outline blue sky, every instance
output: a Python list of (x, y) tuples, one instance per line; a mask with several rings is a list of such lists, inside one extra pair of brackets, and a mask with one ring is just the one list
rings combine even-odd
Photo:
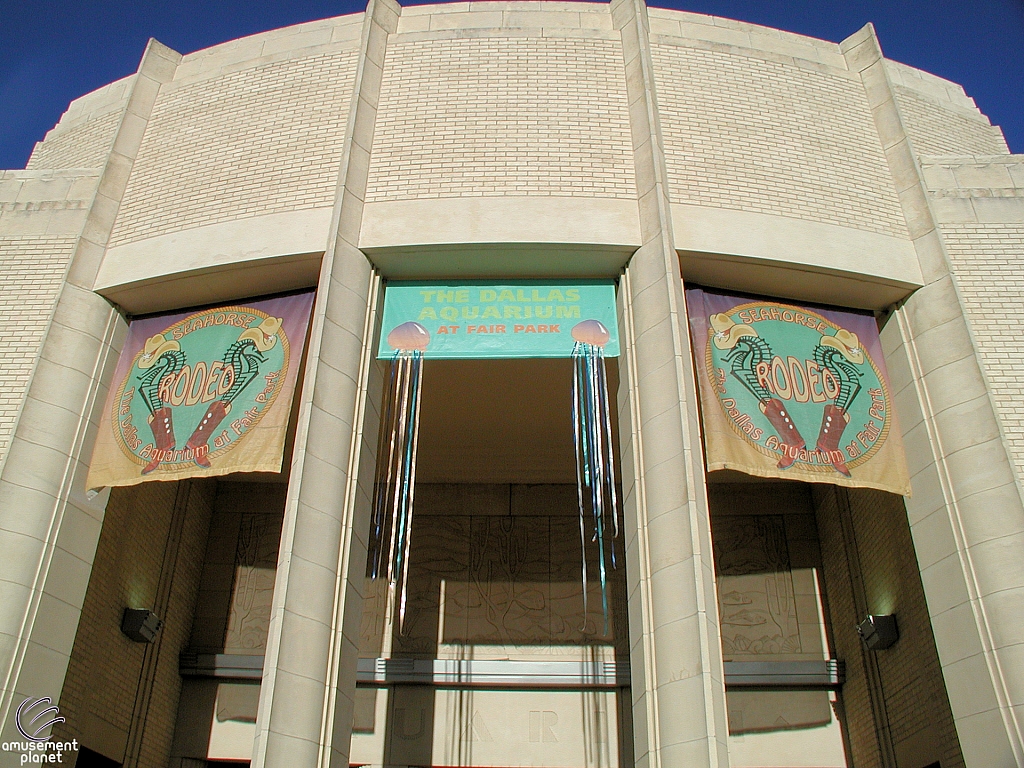
[[(221, 0), (175, 0), (171, 3), (142, 0), (68, 2), (64, 0), (0, 0), (0, 168), (23, 168), (34, 144), (56, 123), (70, 100), (134, 71), (150, 36), (185, 54), (238, 37), (283, 26), (362, 10), (366, 3), (349, 0)], [(886, 56), (960, 83), (995, 124), (1002, 126), (1012, 151), (1024, 154), (1024, 0), (846, 0), (651, 0), (650, 5), (733, 18), (834, 41), (842, 40), (869, 21), (875, 23)]]

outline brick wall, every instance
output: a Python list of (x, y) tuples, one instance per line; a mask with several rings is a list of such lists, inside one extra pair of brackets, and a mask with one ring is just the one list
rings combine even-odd
[(147, 646), (132, 642), (118, 631), (124, 607), (152, 607), (155, 603), (163, 546), (166, 541), (177, 490), (177, 483), (148, 483), (113, 491), (108, 502), (74, 646), (59, 704), (66, 723), (54, 728), (55, 737), (77, 737), (83, 745), (120, 761), (123, 754), (111, 754), (111, 745), (98, 743), (90, 730), (116, 731), (124, 740), (131, 726), (139, 677)]
[(0, 237), (0, 285), (4, 286), (0, 294), (0, 464), (6, 455), (17, 419), (53, 310), (75, 242), (74, 237), (30, 237), (10, 238)]
[(333, 206), (357, 56), (353, 51), (334, 51), (270, 61), (205, 79), (165, 84), (157, 99), (110, 238), (112, 246), (197, 226), (279, 212)]
[[(850, 489), (822, 485), (813, 487), (821, 539), (827, 599), (829, 603), (836, 654), (847, 662), (847, 678), (842, 698), (846, 712), (853, 762), (858, 768), (882, 765), (873, 711), (879, 707), (899, 765), (924, 766), (938, 760), (944, 768), (955, 768), (964, 765), (944, 684), (904, 504), (901, 496), (865, 489)], [(854, 627), (868, 613), (896, 613), (901, 637), (895, 646), (883, 651), (866, 651)]]
[(1016, 360), (1008, 344), (1009, 340), (1024, 333), (1024, 259), (1024, 222), (1016, 224), (981, 223), (946, 224), (941, 226), (941, 231), (979, 351), (979, 356), (986, 371), (991, 393), (1001, 418), (1006, 444), (1019, 476), (1024, 468), (1024, 385), (1015, 366)]
[(853, 628), (861, 611), (860, 603), (854, 595), (854, 579), (847, 557), (843, 528), (840, 521), (839, 496), (830, 486), (815, 486), (814, 496), (823, 565), (825, 593), (832, 630), (830, 639), (835, 657), (844, 660), (846, 667), (846, 679), (839, 699), (847, 730), (849, 757), (856, 768), (881, 768), (882, 761), (870, 698), (870, 685), (865, 667), (866, 661), (857, 635)]
[(121, 116), (120, 111), (111, 111), (106, 114), (68, 129), (53, 133), (33, 151), (26, 168), (31, 169), (98, 168), (105, 166)]
[(949, 104), (945, 105), (907, 88), (894, 87), (894, 95), (899, 106), (905, 129), (913, 144), (914, 150), (921, 155), (959, 154), (991, 154), (1008, 152), (1008, 148), (1000, 130), (990, 124), (987, 118), (979, 112), (973, 112)]
[(76, 242), (98, 182), (98, 172), (34, 171), (8, 171), (0, 174), (0, 467), (4, 462), (22, 405)]
[(672, 202), (733, 209), (828, 223), (899, 237), (907, 237), (902, 214), (861, 83), (848, 73), (793, 59), (787, 63), (773, 56), (660, 43), (652, 47)]
[(1024, 249), (1024, 155), (1002, 155), (998, 156), (922, 157), (921, 162), (931, 204), (988, 385), (1003, 431), (1003, 439), (1019, 480), (1024, 480), (1024, 389), (1007, 341), (1024, 332), (1024, 264), (1021, 259)]
[(58, 124), (47, 133), (43, 141), (37, 143), (26, 166), (30, 170), (48, 169), (99, 168), (104, 166), (113, 142), (134, 76), (130, 76), (85, 95), (71, 103)]
[(402, 41), (400, 37), (389, 43), (368, 179), (367, 201), (491, 195), (546, 195), (629, 198), (635, 195), (628, 117), (621, 47), (617, 41), (604, 39), (499, 37)]
[[(112, 490), (59, 706), (67, 722), (54, 729), (55, 736), (64, 739), (76, 738), (85, 746), (121, 762), (125, 750), (137, 756), (137, 768), (163, 768), (167, 764), (181, 684), (177, 657), (188, 643), (215, 487), (212, 481), (152, 482)], [(165, 621), (154, 644), (134, 643), (119, 631), (124, 607), (151, 608)]]
[(917, 153), (923, 155), (966, 154), (1005, 154), (1009, 151), (1001, 132), (998, 128), (991, 125), (987, 117), (978, 110), (973, 100), (968, 97), (961, 86), (928, 73), (891, 61), (886, 61), (885, 66), (906, 131)]

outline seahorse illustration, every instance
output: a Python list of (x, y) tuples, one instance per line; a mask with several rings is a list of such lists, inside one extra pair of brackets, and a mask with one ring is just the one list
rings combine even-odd
[(806, 443), (782, 402), (772, 394), (757, 376), (756, 369), (759, 363), (771, 363), (772, 351), (767, 341), (759, 336), (753, 327), (736, 323), (726, 313), (718, 313), (709, 318), (714, 333), (713, 342), (717, 348), (731, 350), (723, 359), (731, 364), (730, 373), (758, 399), (760, 409), (775, 429), (785, 447), (783, 454), (777, 464), (778, 469), (787, 469), (795, 463), (800, 450), (805, 448)]
[(839, 329), (834, 336), (823, 335), (813, 354), (815, 360), (821, 369), (830, 371), (838, 384), (838, 391), (832, 403), (827, 403), (824, 407), (822, 422), (816, 445), (817, 449), (830, 457), (832, 466), (844, 476), (851, 477), (850, 472), (843, 459), (843, 453), (839, 445), (844, 430), (850, 419), (848, 409), (861, 390), (860, 378), (862, 374), (858, 368), (865, 360), (857, 335), (845, 329)]
[(161, 382), (178, 374), (186, 364), (186, 356), (177, 341), (167, 339), (161, 334), (157, 334), (146, 340), (143, 352), (138, 362), (138, 368), (145, 372), (137, 377), (140, 382), (139, 391), (146, 406), (150, 412), (148, 422), (153, 433), (156, 448), (153, 452), (150, 461), (142, 470), (143, 475), (148, 474), (154, 470), (174, 448), (175, 442), (171, 407), (165, 404), (161, 395)]

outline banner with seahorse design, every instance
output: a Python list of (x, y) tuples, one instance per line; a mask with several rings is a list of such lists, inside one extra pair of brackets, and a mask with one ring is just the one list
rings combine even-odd
[(131, 485), (150, 480), (169, 480), (243, 472), (280, 472), (288, 422), (314, 295), (311, 291), (185, 313), (160, 315), (132, 321), (113, 378), (101, 419), (88, 474), (87, 489)]
[(875, 317), (869, 315), (718, 294), (694, 288), (686, 289), (686, 301), (700, 390), (708, 471), (728, 469), (752, 475), (880, 489), (909, 496), (910, 483), (901, 437), (896, 420)]

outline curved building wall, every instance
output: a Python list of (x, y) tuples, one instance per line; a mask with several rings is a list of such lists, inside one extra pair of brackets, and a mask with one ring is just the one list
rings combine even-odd
[(484, 37), (461, 39), (427, 33), (400, 33), (388, 47), (368, 182), (367, 202), (479, 196), (539, 196), (635, 198), (626, 96), (621, 64), (621, 47), (617, 40), (561, 36), (555, 28), (548, 37), (505, 37), (499, 29)]
[(284, 212), (332, 207), (346, 128), (345, 115), (357, 66), (358, 20), (346, 18), (344, 24), (317, 22), (270, 36), (241, 60), (233, 62), (202, 55), (194, 68), (186, 56), (173, 80), (160, 89), (111, 237), (111, 247), (211, 224)]
[[(1024, 535), (1019, 367), (1004, 348), (1024, 299), (1016, 282), (1015, 256), (1024, 246), (1021, 161), (957, 85), (884, 59), (869, 27), (838, 44), (722, 19), (643, 7), (642, 3), (480, 2), (401, 8), (389, 0), (372, 0), (368, 12), (262, 33), (182, 57), (153, 42), (136, 74), (78, 99), (35, 150), (27, 168), (0, 178), (0, 269), (17, 287), (1, 304), (4, 326), (24, 331), (6, 350), (0, 371), (0, 530), (22, 553), (4, 563), (0, 641), (4, 724), (16, 696), (61, 689), (86, 593), (93, 566), (107, 495), (86, 496), (82, 485), (98, 414), (127, 323), (135, 315), (314, 286), (318, 287), (267, 642), (255, 766), (346, 764), (362, 597), (363, 517), (370, 496), (380, 374), (368, 361), (384, 279), (468, 277), (618, 277), (623, 347), (619, 405), (627, 539), (636, 764), (727, 766), (728, 736), (707, 495), (681, 281), (877, 312), (913, 476), (914, 497), (877, 504), (905, 542), (877, 555), (865, 542), (886, 529), (867, 506), (830, 496), (825, 568), (843, 570), (855, 555), (870, 572), (861, 585), (851, 569), (849, 611), (866, 611), (912, 540), (917, 564), (898, 573), (910, 635), (934, 626), (937, 660), (928, 656), (930, 717), (900, 652), (881, 663), (866, 653), (854, 665), (858, 724), (848, 745), (858, 765), (910, 764), (929, 749), (929, 720), (955, 723), (966, 766), (1008, 766), (1024, 759), (1020, 717), (1024, 638), (1014, 607), (1024, 592), (1024, 573), (1014, 556)], [(870, 698), (882, 674), (896, 684), (886, 716)], [(76, 656), (68, 702), (82, 693), (83, 657)], [(945, 725), (943, 763), (957, 764), (956, 740)], [(862, 652), (851, 626), (841, 631), (847, 653)], [(176, 703), (165, 695), (159, 714), (165, 727)]]
[(10, 443), (53, 311), (80, 233), (98, 184), (98, 171), (0, 171), (0, 281), (4, 286), (0, 300), (0, 389), (0, 469), (5, 461)]
[[(1006, 162), (1006, 156), (956, 157), (922, 157), (922, 164), (929, 182), (929, 194), (942, 216), (940, 225), (963, 301), (986, 372), (990, 391), (1001, 415), (1003, 433), (1001, 438), (1010, 449), (1019, 483), (1024, 481), (1024, 392), (1021, 378), (1013, 368), (1006, 343), (1024, 331), (1024, 320), (1020, 312), (1020, 294), (1016, 286), (1024, 285), (1024, 274), (1020, 258), (1020, 243), (1024, 241), (1024, 217), (1005, 215), (1024, 195), (1024, 175), (1018, 165)], [(999, 221), (1010, 217), (1012, 222)]]
[(1005, 154), (1009, 151), (1001, 131), (990, 123), (960, 86), (930, 74), (896, 62), (886, 61), (886, 69), (893, 86), (893, 94), (904, 120), (906, 129), (914, 144), (915, 151), (921, 155), (962, 154)]
[[(652, 53), (672, 203), (738, 210), (826, 223), (902, 238), (908, 234), (859, 74), (849, 71), (837, 45), (791, 35), (776, 37), (749, 25), (714, 26), (693, 15), (657, 11), (652, 18)], [(714, 31), (721, 37), (731, 32), (732, 43), (713, 42)]]
[(35, 148), (25, 168), (29, 170), (80, 168), (98, 168), (104, 165), (110, 150), (127, 101), (127, 94), (135, 77), (129, 76), (90, 93), (72, 102), (57, 124)]

